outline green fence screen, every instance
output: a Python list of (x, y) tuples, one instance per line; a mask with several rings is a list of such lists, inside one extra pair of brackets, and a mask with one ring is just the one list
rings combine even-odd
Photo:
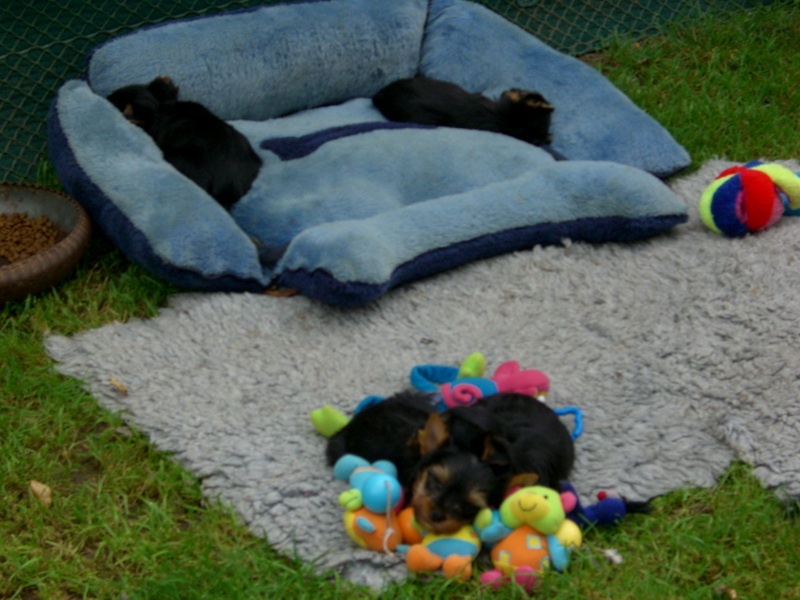
[[(130, 0), (124, 2), (105, 0), (39, 0), (35, 1), (7, 0), (0, 5), (0, 79), (5, 91), (0, 97), (0, 181), (41, 181), (47, 178), (46, 130), (45, 123), (48, 108), (56, 90), (64, 81), (82, 74), (88, 50), (105, 40), (140, 27), (171, 19), (272, 3), (264, 0), (213, 1), (209, 0)], [(769, 2), (754, 0), (480, 0), (483, 4), (529, 31), (557, 49), (576, 55), (600, 49), (614, 35), (637, 38), (657, 33), (668, 23), (696, 16), (699, 12), (740, 10)], [(377, 2), (389, 2), (393, 0), (373, 0)]]

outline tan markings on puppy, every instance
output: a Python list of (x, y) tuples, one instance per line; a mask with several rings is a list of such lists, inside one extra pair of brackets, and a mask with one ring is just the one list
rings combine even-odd
[(527, 487), (536, 485), (539, 480), (539, 475), (536, 473), (523, 473), (512, 476), (510, 479), (507, 486), (507, 490), (517, 488)]
[(495, 452), (492, 440), (490, 436), (486, 436), (484, 440), (483, 450), (482, 454), (480, 458), (483, 461), (487, 461)]
[(425, 428), (420, 430), (418, 438), (421, 452), (424, 455), (443, 446), (448, 439), (449, 435), (447, 428), (441, 416), (437, 413), (432, 413), (428, 418)]
[(477, 490), (474, 490), (469, 493), (467, 497), (467, 501), (473, 505), (481, 509), (488, 507), (488, 501), (487, 497), (485, 493)]
[(544, 110), (553, 111), (554, 107), (545, 101), (529, 99), (524, 102), (526, 106), (532, 108), (536, 108)]
[(449, 484), (451, 480), (451, 474), (450, 470), (447, 466), (443, 465), (432, 465), (427, 473), (434, 478), (439, 485), (444, 486)]
[(510, 462), (507, 451), (501, 450), (506, 443), (501, 440), (494, 440), (491, 436), (487, 436), (484, 441), (483, 452), (481, 456), (481, 461), (493, 467), (497, 467), (497, 468), (509, 466)]
[(139, 119), (134, 118), (135, 116), (135, 110), (132, 104), (127, 104), (122, 112), (123, 116), (131, 123), (138, 126), (143, 125), (143, 121)]
[(420, 517), (424, 518), (431, 513), (433, 505), (432, 499), (428, 495), (426, 490), (427, 486), (427, 472), (423, 471), (417, 478), (412, 488), (412, 504), (415, 516), (419, 522)]
[(522, 91), (518, 89), (512, 89), (505, 92), (508, 99), (512, 102), (519, 102), (522, 98)]
[(484, 444), (483, 451), (481, 456), (481, 460), (485, 462), (491, 462), (498, 455), (495, 445), (494, 441), (491, 436), (487, 435), (484, 440)]
[(436, 498), (431, 496), (431, 490), (438, 490), (449, 482), (451, 475), (449, 469), (440, 465), (434, 465), (429, 470), (421, 472), (412, 488), (412, 498), (411, 503), (416, 520), (425, 532), (440, 535), (455, 533), (464, 525), (463, 521), (446, 514), (436, 503)]

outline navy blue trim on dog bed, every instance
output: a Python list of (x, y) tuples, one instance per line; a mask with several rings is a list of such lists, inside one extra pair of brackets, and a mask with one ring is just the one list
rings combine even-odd
[[(530, 240), (535, 239), (536, 245), (545, 246), (559, 245), (566, 239), (579, 239), (588, 243), (625, 242), (634, 242), (650, 237), (687, 221), (687, 215), (670, 215), (658, 217), (648, 217), (636, 220), (613, 217), (594, 219), (580, 219), (571, 222), (555, 224), (539, 224), (514, 230), (514, 229), (430, 251), (399, 267), (388, 282), (378, 285), (369, 285), (338, 282), (322, 269), (311, 272), (301, 270), (283, 272), (278, 283), (285, 288), (301, 289), (305, 295), (327, 303), (352, 308), (365, 305), (379, 298), (391, 289), (412, 281), (446, 271), (472, 261), (530, 248)], [(494, 250), (490, 253), (486, 252), (487, 247)]]

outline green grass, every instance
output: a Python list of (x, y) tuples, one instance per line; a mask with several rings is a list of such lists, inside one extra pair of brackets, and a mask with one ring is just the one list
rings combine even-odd
[(795, 0), (749, 12), (713, 19), (701, 19), (691, 27), (672, 26), (667, 35), (640, 43), (616, 40), (606, 52), (589, 60), (642, 108), (659, 119), (678, 140), (689, 149), (696, 165), (713, 157), (725, 157), (739, 162), (764, 157), (772, 159), (798, 157), (800, 138), (796, 134), (800, 89), (797, 84), (800, 67), (800, 3)]
[[(46, 333), (71, 334), (117, 320), (152, 316), (174, 290), (129, 263), (104, 242), (95, 242), (76, 275), (53, 291), (0, 310), (0, 598), (47, 599), (98, 598), (311, 598), (316, 599), (369, 597), (371, 593), (329, 577), (316, 576), (306, 565), (276, 554), (265, 541), (251, 536), (231, 513), (202, 496), (198, 481), (118, 418), (100, 409), (77, 381), (57, 376), (42, 347)], [(589, 59), (642, 107), (661, 121), (691, 152), (697, 164), (713, 156), (735, 159), (800, 157), (800, 136), (795, 133), (800, 96), (795, 80), (800, 74), (800, 3), (790, 2), (753, 12), (671, 29), (666, 36), (640, 43), (616, 41), (607, 52)], [(590, 532), (569, 573), (547, 576), (537, 596), (567, 598), (755, 598), (800, 599), (800, 526), (771, 492), (762, 489), (747, 467), (734, 464), (717, 486), (708, 490), (679, 490), (655, 501), (655, 515), (629, 518), (620, 528)], [(390, 587), (382, 598), (511, 598), (520, 595), (509, 589), (499, 592), (435, 579)], [(28, 492), (31, 478), (50, 485), (54, 503), (46, 509)], [(625, 561), (615, 566), (601, 556), (604, 549), (616, 548)], [(42, 179), (51, 176), (44, 166)]]

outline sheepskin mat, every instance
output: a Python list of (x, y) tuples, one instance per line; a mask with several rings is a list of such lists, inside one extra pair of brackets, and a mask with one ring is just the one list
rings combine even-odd
[[(81, 379), (103, 407), (118, 412), (202, 479), (205, 493), (230, 505), (254, 532), (283, 552), (312, 562), (322, 571), (335, 568), (347, 579), (377, 587), (406, 576), (402, 557), (360, 550), (345, 536), (336, 497), (347, 485), (334, 479), (324, 459), (325, 440), (312, 429), (308, 413), (327, 403), (349, 412), (368, 394), (386, 395), (407, 387), (409, 370), (417, 364), (457, 365), (472, 352), (484, 353), (489, 371), (508, 359), (549, 374), (552, 388), (547, 401), (553, 406), (575, 405), (584, 411), (585, 431), (577, 441), (577, 466), (572, 480), (583, 500), (591, 501), (599, 489), (641, 500), (685, 486), (711, 486), (734, 458), (750, 463), (763, 484), (785, 498), (800, 498), (800, 329), (796, 326), (800, 303), (796, 285), (800, 253), (800, 220), (788, 216), (760, 234), (729, 240), (704, 228), (694, 207), (704, 187), (730, 162), (710, 161), (697, 172), (674, 181), (673, 188), (690, 206), (690, 221), (667, 234), (632, 244), (565, 244), (496, 257), (410, 284), (376, 303), (357, 310), (338, 309), (298, 296), (286, 299), (250, 294), (178, 294), (157, 318), (112, 324), (71, 337), (49, 336), (46, 347), (61, 373)], [(797, 172), (800, 164), (784, 163)]]

